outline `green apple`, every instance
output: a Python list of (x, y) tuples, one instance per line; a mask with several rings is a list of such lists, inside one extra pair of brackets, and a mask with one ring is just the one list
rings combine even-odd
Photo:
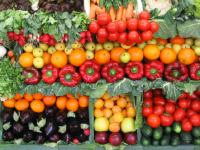
[(107, 50), (107, 51), (111, 51), (114, 47), (114, 46), (113, 42), (109, 41), (108, 41), (104, 43), (103, 44), (103, 48)]
[(188, 44), (183, 44), (181, 45), (182, 49), (185, 48), (190, 48), (190, 45)]
[(147, 44), (148, 43), (144, 42), (140, 44), (137, 44), (137, 47), (141, 49), (143, 49)]
[(55, 49), (59, 51), (63, 51), (65, 48), (65, 43), (61, 42), (63, 43), (60, 42), (55, 44)]
[(152, 40), (147, 41), (147, 44), (152, 44), (156, 45), (157, 44), (157, 40), (154, 38), (150, 39)]
[(161, 51), (164, 47), (164, 45), (162, 44), (157, 44), (158, 47)]
[(67, 49), (67, 48), (66, 46), (64, 51), (67, 55), (71, 55), (69, 54), (73, 51), (72, 47), (71, 49)]
[(33, 56), (36, 57), (42, 57), (43, 53), (43, 50), (40, 48), (34, 48), (33, 51)]
[(167, 43), (165, 46), (165, 48), (172, 48), (172, 44), (171, 43)]
[(48, 49), (48, 53), (51, 54), (52, 54), (57, 51), (54, 46), (50, 46)]
[(44, 65), (44, 61), (42, 57), (37, 57), (33, 59), (33, 65), (37, 68), (42, 68)]
[(120, 47), (120, 43), (116, 41), (113, 42), (114, 46), (115, 47)]
[(34, 48), (32, 44), (30, 43), (26, 43), (26, 45), (25, 43), (23, 47), (25, 52), (32, 52)]
[(197, 56), (200, 56), (200, 46), (195, 46), (194, 51)]
[(199, 39), (195, 39), (195, 43), (194, 41), (195, 46), (200, 46), (200, 40)]
[(84, 53), (86, 53), (86, 60), (91, 59), (95, 58), (94, 57), (94, 55), (93, 51), (88, 50)]
[(172, 48), (176, 53), (178, 55), (179, 52), (182, 48), (180, 44), (174, 44), (173, 43)]
[(131, 57), (129, 53), (127, 52), (125, 52), (120, 55), (120, 60), (124, 63), (128, 63), (129, 62)]
[(95, 44), (94, 42), (87, 41), (85, 44), (85, 46), (86, 50), (90, 50), (91, 51), (95, 50), (96, 45)]
[(99, 43), (98, 42), (95, 46), (95, 52), (97, 52), (99, 50), (103, 49), (103, 44)]
[(44, 43), (40, 43), (39, 45), (39, 49), (40, 47), (43, 51), (47, 51), (48, 49), (48, 45)]
[(104, 117), (99, 117), (101, 118), (96, 118), (94, 122), (94, 130), (98, 132), (103, 131), (108, 131), (109, 127), (109, 123), (108, 119)]
[(76, 39), (74, 44), (71, 44), (71, 47), (72, 49), (83, 48), (83, 46), (80, 42), (79, 43)]
[(134, 132), (136, 131), (136, 129), (134, 125), (135, 123), (134, 119), (129, 117), (128, 117), (124, 118), (124, 119), (121, 124), (121, 130), (123, 133)]
[(193, 38), (188, 38), (185, 40), (185, 44), (187, 44), (191, 46), (195, 43), (194, 42)]

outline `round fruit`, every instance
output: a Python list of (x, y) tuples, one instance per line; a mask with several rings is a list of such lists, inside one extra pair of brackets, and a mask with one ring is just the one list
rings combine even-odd
[(117, 132), (110, 134), (109, 139), (109, 143), (114, 146), (119, 146), (120, 145), (122, 141), (122, 137), (121, 134), (120, 134)]
[(110, 61), (110, 53), (106, 50), (104, 49), (100, 49), (102, 50), (98, 50), (95, 54), (95, 60), (102, 65), (104, 65)]
[(110, 15), (107, 13), (101, 13), (103, 14), (99, 14), (97, 18), (98, 23), (103, 26), (107, 25), (110, 21)]
[(24, 93), (23, 97), (28, 101), (32, 101), (33, 99), (33, 95), (32, 94), (28, 95), (27, 93)]
[(70, 111), (76, 112), (77, 111), (79, 107), (78, 102), (76, 98), (72, 98), (68, 100), (66, 104), (66, 108)]
[(139, 20), (138, 24), (138, 28), (142, 31), (147, 31), (150, 27), (150, 22), (148, 20), (142, 19), (140, 20)]
[(147, 10), (143, 10), (139, 15), (139, 18), (140, 20), (143, 19), (149, 20), (150, 18), (150, 14)]
[(15, 106), (15, 104), (16, 100), (14, 99), (8, 99), (2, 102), (4, 106), (5, 107), (10, 108), (14, 108)]
[(37, 93), (33, 95), (33, 99), (40, 99), (38, 100), (43, 99), (44, 95), (40, 93)]
[(124, 119), (123, 114), (122, 116), (122, 112), (119, 112), (115, 113), (112, 117), (113, 121), (118, 122), (118, 123), (123, 121)]
[(34, 57), (32, 53), (27, 52), (22, 54), (21, 54), (19, 58), (19, 64), (24, 68), (31, 67), (33, 65), (33, 61)]
[(131, 57), (130, 61), (137, 61), (141, 62), (143, 59), (143, 53), (142, 49), (141, 49), (137, 47), (133, 47), (129, 49), (128, 52), (129, 53)]
[(151, 21), (150, 24), (150, 31), (151, 29), (152, 33), (156, 33), (158, 31), (159, 27), (158, 23), (154, 21)]
[(153, 35), (152, 31), (150, 30), (146, 30), (148, 31), (144, 31), (141, 33), (141, 37), (143, 41), (148, 41), (152, 39)]
[(56, 105), (58, 109), (63, 110), (66, 108), (66, 103), (68, 99), (66, 96), (62, 96), (58, 97), (56, 101)]
[(87, 96), (80, 96), (78, 102), (79, 100), (79, 106), (82, 107), (88, 107), (89, 103), (89, 97)]
[(111, 53), (111, 60), (113, 60), (119, 63), (121, 63), (120, 56), (122, 53), (126, 52), (125, 49), (124, 49), (120, 47), (116, 47), (112, 49), (110, 55)]
[(124, 32), (124, 31), (127, 27), (127, 23), (123, 20), (119, 20), (117, 21), (118, 27), (118, 32), (121, 32), (119, 33), (123, 32)]
[(89, 28), (90, 32), (94, 34), (97, 33), (100, 27), (99, 23), (96, 21), (91, 21), (89, 25)]
[(31, 108), (34, 112), (39, 113), (43, 112), (45, 108), (45, 106), (43, 102), (39, 100), (33, 100), (30, 105)]
[(15, 104), (15, 109), (19, 110), (17, 111), (22, 111), (28, 108), (29, 106), (29, 102), (28, 101), (24, 99), (22, 99), (18, 100)]
[(170, 38), (170, 43), (173, 44), (180, 44), (181, 45), (185, 43), (185, 38), (182, 38), (178, 35), (176, 35), (175, 38), (171, 39), (173, 38)]
[(182, 63), (186, 65), (188, 65), (192, 64), (195, 60), (195, 54), (193, 50), (189, 48), (183, 48), (185, 49), (181, 49), (178, 54), (178, 60)]
[(46, 106), (53, 106), (55, 104), (56, 100), (56, 96), (55, 95), (53, 96), (45, 96), (43, 97), (43, 101)]
[(127, 102), (125, 98), (119, 98), (117, 101), (117, 105), (122, 108), (125, 108), (127, 104)]
[(56, 51), (56, 52), (52, 54), (51, 61), (52, 64), (56, 67), (60, 68), (64, 67), (67, 63), (67, 57), (66, 53), (65, 53), (61, 51)]
[(80, 49), (76, 49), (72, 51), (69, 56), (69, 60), (72, 65), (78, 67), (84, 63), (86, 59), (86, 52), (85, 54), (84, 50)]
[(156, 41), (157, 39), (157, 44), (161, 44), (165, 46), (168, 42), (167, 39), (165, 39), (157, 38)]
[(16, 93), (13, 99), (18, 100), (23, 98), (23, 96), (22, 96), (18, 93)]
[(110, 99), (108, 99), (104, 101), (104, 107), (106, 108), (110, 108), (111, 109), (114, 105), (114, 101)]
[(147, 58), (149, 60), (155, 60), (159, 58), (160, 54), (160, 50), (157, 45), (149, 44), (150, 45), (146, 45), (143, 50), (143, 51), (145, 58)]
[(134, 107), (128, 107), (126, 113), (127, 117), (128, 117), (132, 118), (136, 116), (136, 111)]
[(176, 59), (176, 55), (175, 51), (171, 48), (166, 48), (162, 49), (162, 50), (160, 54), (160, 60), (165, 64), (169, 64), (175, 61)]
[(157, 128), (159, 125), (160, 127), (160, 120), (159, 116), (152, 114), (150, 115), (149, 115), (147, 119), (147, 123), (150, 127)]
[(94, 111), (94, 117), (97, 118), (104, 117), (104, 113), (103, 109), (96, 108)]
[(111, 122), (113, 123), (109, 124), (109, 130), (112, 132), (119, 132), (120, 130), (120, 128), (119, 123), (115, 122)]
[(109, 118), (112, 116), (112, 112), (111, 109), (106, 108), (104, 109), (103, 110), (104, 117)]
[(50, 64), (51, 62), (51, 54), (47, 53), (49, 52), (44, 52), (42, 56), (42, 57), (44, 61), (44, 65)]
[(104, 101), (102, 99), (98, 98), (96, 102), (94, 104), (95, 109), (96, 108), (100, 108), (104, 106)]
[(118, 24), (115, 22), (110, 22), (107, 26), (107, 28), (108, 32), (113, 33), (118, 32)]
[(129, 18), (127, 21), (127, 29), (130, 31), (134, 30), (134, 31), (138, 29), (138, 19), (134, 18)]

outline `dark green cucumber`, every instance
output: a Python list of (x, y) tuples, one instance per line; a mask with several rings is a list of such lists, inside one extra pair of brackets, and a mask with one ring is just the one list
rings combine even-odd
[(178, 134), (177, 133), (173, 133), (171, 137), (171, 144), (172, 146), (176, 146), (180, 145), (180, 139)]
[(181, 141), (185, 143), (186, 144), (190, 144), (192, 140), (192, 136), (190, 132), (181, 131), (181, 133), (179, 134)]
[(192, 138), (192, 143), (196, 145), (200, 145), (200, 137), (197, 138), (195, 137)]
[(151, 127), (146, 124), (144, 124), (141, 130), (141, 131), (143, 135), (143, 136), (148, 137), (150, 137), (152, 134), (152, 127)]
[(193, 126), (191, 133), (194, 137), (200, 137), (200, 126), (197, 127)]
[(151, 138), (149, 137), (142, 136), (141, 140), (141, 144), (145, 146), (147, 146), (151, 144)]
[(181, 124), (181, 122), (178, 122), (174, 121), (172, 125), (172, 128), (175, 133), (180, 133), (182, 129)]
[(163, 130), (162, 126), (160, 126), (158, 127), (153, 129), (153, 135), (154, 139), (158, 139), (157, 140), (161, 138), (163, 134)]
[(153, 138), (152, 141), (152, 145), (157, 146), (159, 145), (160, 141), (161, 140), (157, 140)]
[(169, 126), (165, 127), (163, 128), (165, 129), (163, 129), (165, 133), (171, 133), (172, 132), (172, 128)]
[(161, 146), (164, 146), (169, 145), (170, 140), (171, 138), (171, 134), (167, 133), (169, 134), (164, 134), (164, 137), (163, 135), (160, 141)]

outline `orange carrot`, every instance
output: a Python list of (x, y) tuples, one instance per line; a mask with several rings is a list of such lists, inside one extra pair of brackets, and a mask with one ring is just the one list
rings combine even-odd
[(13, 63), (15, 62), (15, 57), (14, 56), (9, 60)]
[(126, 21), (126, 8), (123, 8), (123, 11), (122, 20)]
[(13, 51), (8, 51), (7, 56), (11, 57), (15, 56), (14, 55)]
[(126, 19), (128, 19), (132, 17), (133, 15), (133, 4), (128, 4), (127, 10), (126, 13)]
[(95, 3), (93, 2), (91, 2), (90, 7), (90, 17), (91, 19), (95, 19)]
[(97, 4), (101, 3), (100, 2), (100, 0), (96, 0)]
[(95, 5), (95, 12), (98, 14), (104, 13), (105, 12), (104, 8), (105, 10), (105, 7), (101, 9), (99, 6)]
[(123, 6), (119, 6), (119, 10), (117, 10), (117, 15), (116, 19), (117, 21), (122, 19), (123, 11)]
[(106, 8), (104, 6), (100, 9), (105, 13), (106, 12)]
[(116, 16), (114, 11), (114, 7), (113, 6), (111, 7), (109, 12), (110, 16), (112, 22), (115, 22), (115, 16)]

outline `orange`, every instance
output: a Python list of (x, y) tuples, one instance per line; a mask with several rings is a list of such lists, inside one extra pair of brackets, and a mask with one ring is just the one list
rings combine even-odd
[(125, 108), (122, 112), (122, 114), (124, 118), (128, 116), (126, 114), (127, 112)]
[(8, 99), (2, 102), (4, 106), (4, 107), (13, 108), (15, 107), (15, 103), (17, 101), (14, 99)]
[(72, 98), (67, 101), (66, 106), (67, 110), (75, 112), (77, 111), (79, 107), (78, 102), (79, 101), (75, 98)]
[(33, 61), (34, 57), (32, 53), (27, 52), (22, 54), (21, 54), (19, 58), (19, 64), (24, 68), (31, 67), (33, 65)]
[(104, 106), (104, 101), (102, 99), (98, 98), (96, 102), (94, 104), (95, 109), (96, 108), (100, 108)]
[(109, 124), (109, 130), (112, 132), (119, 132), (120, 131), (120, 127), (118, 122), (113, 122)]
[(49, 52), (44, 52), (42, 56), (42, 57), (44, 61), (44, 65), (50, 64), (51, 62), (51, 54), (47, 53)]
[(121, 112), (122, 111), (121, 107), (120, 107), (116, 105), (112, 108), (112, 112), (113, 114), (117, 112)]
[(119, 63), (122, 63), (120, 59), (120, 55), (125, 52), (126, 52), (126, 50), (120, 47), (116, 47), (112, 49), (110, 54), (111, 56), (111, 60), (113, 60)]
[(113, 121), (116, 122), (122, 122), (124, 118), (122, 112), (119, 112), (115, 113), (112, 117)]
[(65, 95), (69, 98), (76, 98), (72, 96), (72, 94), (67, 94)]
[(133, 102), (128, 102), (126, 106), (126, 108), (133, 107)]
[(28, 108), (29, 106), (29, 102), (28, 101), (24, 99), (21, 99), (16, 102), (15, 103), (15, 107), (18, 111), (22, 111)]
[(24, 97), (22, 96), (18, 93), (16, 93), (13, 99), (18, 100), (22, 98)]
[(94, 58), (99, 64), (104, 65), (110, 61), (110, 54), (107, 50), (103, 49), (100, 49), (102, 50), (98, 50), (95, 54), (95, 57)]
[(145, 46), (143, 50), (144, 56), (149, 60), (155, 60), (159, 58), (160, 54), (160, 50), (157, 45), (149, 44)]
[(94, 111), (94, 117), (97, 118), (103, 117), (104, 115), (103, 109), (96, 108)]
[(66, 108), (66, 103), (68, 99), (66, 96), (61, 96), (57, 98), (56, 103), (57, 108), (62, 110)]
[(38, 100), (43, 99), (44, 95), (40, 93), (37, 93), (33, 95), (33, 99), (40, 99)]
[(61, 51), (56, 51), (56, 52), (52, 54), (51, 59), (51, 63), (55, 66), (59, 68), (60, 68), (64, 67), (67, 63), (67, 57), (66, 53), (65, 53)]
[(69, 56), (69, 60), (72, 65), (78, 67), (84, 63), (86, 59), (86, 54), (84, 50), (80, 49), (74, 49), (70, 54)]
[(30, 105), (31, 108), (34, 112), (39, 113), (43, 112), (45, 108), (45, 107), (44, 103), (40, 100), (33, 100)]
[(53, 106), (55, 104), (56, 100), (56, 96), (54, 95), (52, 96), (45, 96), (43, 97), (43, 101), (46, 106)]
[(120, 94), (120, 98), (124, 98), (125, 96), (125, 94), (121, 95)]
[(137, 61), (141, 62), (143, 59), (143, 53), (142, 49), (141, 49), (137, 47), (131, 47), (128, 51), (128, 52), (130, 55), (131, 56), (130, 61)]
[(108, 108), (112, 108), (114, 105), (114, 104), (113, 100), (109, 99), (108, 99), (104, 101), (104, 107)]
[(181, 45), (185, 43), (185, 38), (182, 38), (178, 35), (176, 35), (175, 38), (171, 39), (173, 38), (170, 38), (170, 43), (173, 44), (180, 44)]
[(119, 96), (118, 94), (117, 96), (110, 98), (115, 101), (116, 100), (120, 97)]
[(82, 107), (88, 107), (89, 103), (89, 97), (87, 96), (80, 96), (79, 99), (79, 106)]
[(24, 93), (23, 97), (28, 101), (32, 101), (33, 99), (33, 95), (32, 94), (28, 95), (27, 93)]
[(127, 117), (131, 117), (132, 118), (136, 116), (136, 111), (134, 107), (128, 107), (126, 113)]
[(106, 91), (102, 97), (102, 99), (104, 99), (105, 100), (110, 98), (110, 96), (108, 92)]
[(181, 49), (178, 54), (178, 59), (180, 62), (186, 64), (184, 65), (189, 65), (193, 63), (195, 60), (195, 53), (192, 49), (188, 48), (183, 48), (185, 49)]
[(157, 38), (156, 41), (157, 39), (157, 44), (161, 44), (165, 46), (168, 42), (167, 39), (165, 39)]
[(125, 108), (127, 104), (127, 102), (125, 98), (119, 98), (117, 101), (117, 105), (122, 108)]
[(160, 60), (165, 64), (169, 64), (175, 61), (176, 59), (176, 52), (171, 48), (166, 48), (162, 49), (162, 50), (160, 54)]
[(104, 117), (109, 118), (112, 116), (112, 111), (110, 109), (106, 108), (103, 110), (104, 116)]

